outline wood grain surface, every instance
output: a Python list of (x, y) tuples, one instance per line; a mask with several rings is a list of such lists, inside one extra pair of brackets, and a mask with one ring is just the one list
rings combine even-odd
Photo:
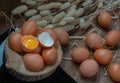
[[(11, 14), (10, 14), (12, 9), (15, 8), (16, 6), (19, 5), (20, 3), (19, 3), (19, 0), (11, 0), (10, 2), (9, 0), (0, 0), (0, 34), (2, 34), (10, 28), (10, 23), (8, 21), (6, 21), (6, 18), (3, 16), (3, 13), (1, 17), (1, 12), (4, 12), (9, 18)], [(7, 23), (6, 23), (7, 22)]]
[[(77, 83), (117, 83), (113, 81), (112, 81), (110, 77), (108, 76), (110, 75), (105, 75), (105, 68), (106, 66), (99, 65), (99, 70), (98, 72), (94, 77), (90, 78), (86, 78), (81, 76), (79, 70), (79, 65), (81, 64), (78, 64), (70, 60), (67, 60), (63, 59), (61, 65), (60, 65), (64, 71), (70, 75), (74, 80), (76, 80)], [(93, 50), (90, 49), (86, 46), (85, 41), (86, 40), (77, 39), (71, 40), (70, 38), (70, 42), (67, 46), (63, 46), (64, 55), (62, 56), (69, 58), (71, 58), (71, 54), (70, 53), (73, 48), (74, 48), (73, 45), (74, 43), (79, 45), (79, 47), (83, 47), (82, 46), (87, 48), (89, 49), (91, 53), (90, 55), (91, 57), (89, 58), (94, 59), (93, 56)], [(112, 29), (118, 29), (116, 30), (120, 31), (120, 28), (119, 24), (120, 26), (120, 21), (113, 21), (110, 27), (109, 26), (109, 30), (103, 30), (105, 31), (102, 33), (107, 33), (108, 31)], [(73, 35), (78, 35), (83, 36), (91, 31), (91, 29), (96, 29), (96, 27), (91, 27), (85, 34), (81, 35), (80, 34), (79, 32), (81, 32), (81, 30), (75, 30), (77, 31), (71, 34)], [(119, 50), (120, 52), (120, 44), (118, 45), (113, 49), (110, 50)], [(116, 63), (120, 62), (119, 58), (117, 58), (111, 62), (116, 62)], [(93, 30), (93, 32), (97, 32), (97, 30)], [(113, 55), (114, 57), (114, 52)]]

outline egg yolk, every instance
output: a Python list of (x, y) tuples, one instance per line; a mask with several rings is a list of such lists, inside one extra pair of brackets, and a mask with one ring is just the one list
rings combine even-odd
[(33, 49), (37, 47), (37, 43), (34, 39), (30, 38), (27, 38), (23, 40), (23, 45), (28, 48)]

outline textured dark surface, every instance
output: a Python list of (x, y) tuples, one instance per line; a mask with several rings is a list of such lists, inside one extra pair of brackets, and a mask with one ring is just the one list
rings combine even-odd
[[(17, 6), (19, 5), (19, 0), (10, 0), (12, 1), (6, 0), (0, 0), (0, 35), (7, 31), (11, 26), (10, 22), (3, 14), (4, 13), (8, 18), (9, 16), (10, 21), (12, 19), (10, 19), (11, 15), (11, 10)], [(2, 12), (2, 13), (1, 14), (1, 12)]]
[(8, 0), (0, 0), (0, 11), (3, 11), (4, 12), (8, 15), (10, 15), (12, 9), (19, 5), (19, 1), (21, 0), (10, 0), (12, 1)]
[[(47, 78), (40, 81), (32, 82), (29, 83), (76, 83), (73, 79), (68, 76), (59, 66), (56, 71), (50, 76)], [(2, 65), (2, 67), (0, 69), (0, 83), (26, 83), (28, 82), (21, 81), (11, 76), (7, 71), (4, 65)]]

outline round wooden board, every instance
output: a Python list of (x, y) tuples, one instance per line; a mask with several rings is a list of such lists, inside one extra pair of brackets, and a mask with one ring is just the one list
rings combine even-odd
[(60, 64), (62, 60), (63, 52), (61, 48), (61, 46), (58, 42), (57, 46), (58, 56), (55, 64), (51, 65), (45, 65), (43, 69), (41, 71), (35, 72), (29, 71), (25, 66), (22, 58), (23, 54), (19, 54), (11, 49), (9, 48), (8, 43), (6, 43), (4, 53), (5, 51), (5, 58), (4, 56), (5, 60), (5, 65), (9, 73), (15, 77), (15, 78), (25, 81), (36, 81), (44, 79), (52, 74)]

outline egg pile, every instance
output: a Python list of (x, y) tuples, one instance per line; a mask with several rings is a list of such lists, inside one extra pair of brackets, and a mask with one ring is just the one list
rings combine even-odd
[[(79, 64), (80, 64), (79, 69), (81, 75), (88, 78), (92, 77), (96, 75), (99, 69), (99, 64), (105, 66), (105, 65), (109, 65), (108, 69), (108, 73), (109, 75), (114, 81), (119, 82), (120, 82), (120, 72), (119, 67), (120, 69), (120, 64), (115, 63), (111, 63), (113, 59), (113, 54), (111, 50), (108, 48), (113, 48), (119, 44), (120, 42), (120, 32), (118, 30), (114, 29), (109, 29), (109, 30), (104, 36), (104, 37), (100, 35), (99, 34), (94, 32), (88, 33), (85, 37), (85, 43), (87, 46), (87, 48), (85, 47), (81, 47), (73, 48), (72, 51), (71, 56), (73, 61)], [(100, 12), (97, 18), (99, 19), (97, 20), (99, 25), (100, 25), (103, 30), (105, 30), (109, 27), (112, 22), (112, 17), (110, 13), (106, 11), (101, 11), (103, 12)], [(93, 54), (93, 59), (90, 58), (90, 50), (93, 50), (92, 56)], [(88, 47), (90, 49), (87, 49)]]
[[(8, 39), (8, 43), (10, 48), (15, 51), (19, 53), (24, 53), (23, 60), (26, 68), (31, 71), (39, 71), (43, 69), (45, 65), (52, 65), (56, 63), (57, 55), (58, 55), (57, 48), (57, 42), (58, 42), (62, 45), (67, 45), (69, 41), (69, 36), (67, 32), (63, 29), (59, 27), (55, 28), (44, 28), (38, 29), (37, 23), (35, 21), (29, 20), (30, 21), (26, 21), (23, 25), (20, 32), (16, 32), (11, 34)], [(72, 60), (77, 63), (80, 64), (79, 69), (81, 75), (88, 78), (95, 76), (99, 70), (99, 64), (102, 65), (109, 65), (108, 70), (109, 75), (114, 81), (119, 82), (120, 82), (120, 78), (119, 80), (120, 75), (119, 72), (120, 64), (115, 63), (111, 63), (113, 59), (113, 54), (109, 48), (113, 48), (120, 43), (120, 32), (117, 30), (112, 30), (110, 29), (104, 36), (104, 37), (97, 33), (93, 32), (86, 34), (85, 39), (85, 44), (87, 45), (87, 49), (86, 47), (78, 47), (73, 49), (71, 53)], [(97, 18), (98, 25), (99, 24), (103, 30), (105, 30), (109, 27), (112, 22), (112, 17), (110, 13), (106, 11), (101, 11)], [(93, 53), (93, 59), (90, 58), (90, 50), (93, 50), (92, 55)], [(27, 40), (32, 39), (29, 41)]]
[[(64, 30), (61, 28), (56, 28), (52, 29), (46, 28), (38, 29), (38, 26), (36, 22), (34, 21), (26, 21), (22, 26), (20, 31), (19, 32), (15, 32), (9, 35), (8, 40), (8, 44), (11, 49), (20, 54), (23, 54), (20, 56), (22, 56), (25, 67), (29, 70), (35, 72), (39, 71), (43, 69), (44, 69), (45, 65), (54, 65), (56, 62), (58, 56), (57, 47), (58, 42), (62, 45), (64, 45), (68, 43), (68, 33)], [(63, 38), (65, 40), (60, 40)], [(56, 31), (60, 30), (59, 31), (59, 32)]]
[[(120, 31), (116, 29), (111, 29), (113, 30), (110, 29), (109, 28), (109, 27), (112, 23), (113, 19), (112, 21), (112, 16), (110, 12), (106, 11), (102, 11), (98, 16), (98, 22), (101, 27), (101, 28), (105, 30), (105, 29), (109, 29), (109, 31), (107, 33), (105, 36), (105, 39), (107, 47), (109, 47), (113, 48), (119, 44), (120, 42)], [(111, 79), (116, 82), (120, 82), (120, 77), (119, 79), (120, 75), (120, 72), (119, 67), (120, 69), (120, 64), (118, 63), (111, 63), (111, 58), (114, 57), (110, 54), (110, 50), (109, 52), (105, 54), (104, 52), (104, 51), (100, 53), (100, 52), (99, 51), (101, 50), (99, 50), (95, 52), (94, 55), (98, 52), (99, 52), (99, 54), (103, 55), (104, 53), (105, 55), (105, 58), (102, 58), (103, 57), (99, 55), (97, 55), (101, 57), (101, 60), (101, 61), (105, 59), (106, 58), (105, 62), (106, 60), (106, 64), (107, 62), (109, 64), (108, 71), (108, 73)], [(108, 56), (109, 54), (109, 58)], [(107, 52), (107, 49), (106, 50)], [(119, 57), (119, 54), (118, 55)], [(99, 61), (100, 63), (100, 60)], [(103, 63), (104, 65), (104, 62)]]

